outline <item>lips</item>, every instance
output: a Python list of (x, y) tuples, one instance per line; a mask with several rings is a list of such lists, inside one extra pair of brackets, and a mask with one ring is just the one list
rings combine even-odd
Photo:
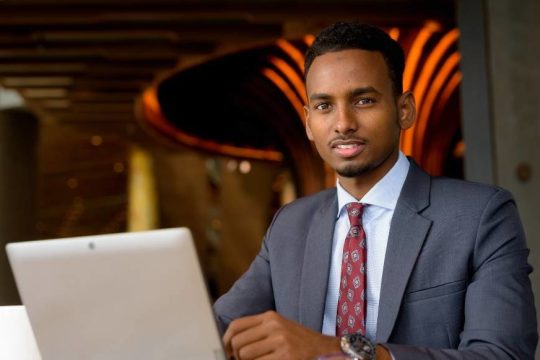
[(350, 140), (346, 141), (342, 140), (338, 140), (331, 143), (331, 146), (334, 152), (339, 156), (345, 158), (350, 158), (355, 156), (361, 153), (365, 148), (365, 142), (357, 140)]

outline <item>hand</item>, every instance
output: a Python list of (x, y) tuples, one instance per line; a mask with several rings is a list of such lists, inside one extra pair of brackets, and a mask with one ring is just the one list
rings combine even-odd
[(379, 360), (392, 360), (392, 357), (388, 349), (385, 347), (381, 345), (376, 345), (376, 359)]
[(297, 323), (287, 319), (273, 311), (269, 311), (262, 314), (244, 317), (234, 320), (229, 326), (223, 338), (226, 352), (228, 359), (232, 356), (238, 360), (246, 360), (250, 359), (268, 360), (275, 359), (284, 360), (289, 359), (300, 360), (304, 359), (311, 360), (323, 355), (341, 352), (339, 338), (324, 335), (306, 328)]

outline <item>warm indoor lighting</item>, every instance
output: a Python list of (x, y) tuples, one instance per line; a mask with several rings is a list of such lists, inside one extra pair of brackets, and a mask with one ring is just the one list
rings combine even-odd
[(453, 156), (457, 158), (463, 158), (465, 155), (465, 151), (466, 147), (464, 141), (462, 140), (456, 144), (454, 149), (453, 150)]
[(242, 160), (239, 165), (239, 169), (240, 173), (245, 174), (249, 173), (251, 170), (251, 164), (249, 161), (245, 160)]
[(42, 106), (47, 109), (66, 109), (70, 108), (71, 104), (71, 101), (67, 99), (50, 99), (41, 102)]
[(78, 187), (78, 181), (77, 179), (72, 177), (67, 180), (67, 185), (70, 189), (74, 189)]
[(73, 78), (69, 77), (62, 77), (44, 76), (40, 77), (36, 76), (19, 76), (17, 77), (13, 76), (11, 77), (4, 77), (3, 82), (4, 86), (9, 87), (64, 87), (73, 85)]
[(121, 162), (116, 162), (113, 166), (113, 168), (114, 172), (119, 173), (123, 173), (125, 169), (125, 167), (123, 163)]
[(238, 168), (238, 161), (232, 159), (228, 161), (226, 167), (228, 171), (233, 172)]
[(64, 88), (26, 88), (21, 90), (21, 94), (26, 98), (31, 99), (46, 99), (65, 98), (67, 95), (67, 90)]
[(95, 135), (91, 137), (90, 141), (93, 146), (98, 146), (102, 145), (103, 141), (103, 139), (102, 137), (98, 135)]
[(400, 30), (399, 28), (395, 27), (392, 28), (388, 30), (388, 34), (393, 40), (397, 41), (399, 40)]
[(280, 162), (283, 160), (283, 154), (275, 150), (249, 148), (234, 146), (235, 145), (224, 144), (194, 136), (182, 131), (174, 126), (164, 115), (158, 100), (156, 87), (150, 87), (143, 92), (141, 104), (142, 115), (145, 120), (164, 135), (180, 143), (229, 156), (246, 157), (253, 159)]

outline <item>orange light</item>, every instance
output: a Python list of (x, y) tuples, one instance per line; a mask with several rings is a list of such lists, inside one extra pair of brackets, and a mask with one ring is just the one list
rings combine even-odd
[(409, 90), (412, 85), (412, 80), (415, 72), (417, 68), (425, 45), (429, 39), (435, 32), (440, 30), (440, 25), (433, 21), (428, 21), (420, 31), (414, 41), (409, 51), (406, 62), (406, 66), (404, 72), (403, 81), (404, 89)]
[[(401, 149), (406, 155), (418, 158), (415, 149), (421, 148), (422, 141), (423, 137), (417, 137), (417, 128), (421, 123), (420, 117), (424, 110), (425, 95), (430, 87), (430, 82), (434, 75), (437, 67), (447, 51), (457, 40), (459, 36), (459, 30), (453, 29), (444, 36), (429, 55), (419, 74), (419, 77), (414, 88), (414, 93), (416, 100), (418, 115), (416, 123), (410, 128), (403, 132), (401, 139)], [(412, 86), (413, 77), (416, 72), (421, 60), (422, 53), (427, 42), (440, 27), (438, 23), (429, 20), (419, 33), (413, 43), (407, 59), (407, 63), (404, 74), (404, 88), (409, 90)]]
[(414, 89), (415, 94), (418, 98), (417, 106), (421, 108), (429, 83), (434, 74), (437, 67), (445, 54), (451, 46), (455, 44), (459, 36), (459, 32), (457, 29), (453, 29), (446, 34), (439, 42), (429, 55), (423, 66), (418, 80)]
[(304, 119), (303, 105), (297, 97), (294, 91), (284, 79), (277, 73), (274, 70), (267, 68), (261, 70), (263, 75), (275, 84), (282, 92), (286, 96), (297, 112), (300, 119)]
[(304, 40), (305, 43), (309, 46), (311, 46), (315, 40), (315, 36), (311, 34), (309, 34), (305, 36), (303, 40)]
[(460, 71), (456, 71), (452, 76), (452, 77), (447, 83), (440, 97), (440, 99), (437, 103), (436, 109), (433, 111), (436, 113), (440, 113), (444, 109), (450, 98), (457, 88), (461, 82), (462, 78), (462, 74)]
[(230, 145), (219, 144), (213, 141), (205, 140), (185, 133), (172, 126), (162, 113), (157, 96), (156, 88), (153, 86), (144, 91), (142, 98), (142, 110), (144, 118), (155, 128), (165, 135), (183, 144), (210, 151), (230, 156), (248, 158), (257, 160), (261, 160), (281, 162), (284, 159), (282, 153), (274, 150), (261, 150), (249, 148), (243, 148)]
[(427, 94), (424, 105), (420, 110), (416, 125), (414, 151), (414, 155), (419, 157), (420, 159), (422, 155), (423, 141), (434, 104), (440, 95), (445, 84), (452, 74), (452, 73), (457, 71), (460, 59), (459, 53), (453, 53), (447, 60), (441, 69), (437, 74)]
[(270, 62), (278, 68), (284, 75), (288, 80), (290, 80), (294, 87), (296, 93), (296, 97), (302, 102), (302, 106), (307, 103), (306, 95), (306, 91), (304, 83), (298, 72), (293, 69), (287, 62), (282, 59), (275, 57), (270, 57)]
[(304, 56), (300, 50), (299, 50), (288, 41), (284, 39), (280, 39), (276, 41), (276, 45), (283, 50), (286, 54), (290, 56), (290, 58), (294, 60), (294, 61), (302, 72), (304, 71)]
[[(421, 162), (424, 168), (431, 174), (437, 176), (443, 173), (442, 165), (444, 162), (444, 157), (446, 154), (450, 145), (450, 138), (440, 139), (437, 141), (432, 142), (429, 148), (429, 152), (421, 154)], [(462, 77), (460, 71), (455, 71), (450, 80), (446, 82), (440, 96), (435, 103), (434, 110), (431, 110), (430, 119), (442, 119), (441, 115), (448, 103), (451, 97), (455, 92), (461, 81)], [(464, 144), (461, 140), (457, 147), (453, 151), (453, 155), (457, 157), (463, 157), (461, 156), (456, 156), (456, 149), (464, 150)], [(432, 124), (430, 126), (446, 129), (449, 127), (448, 126)]]
[(388, 32), (388, 34), (393, 40), (398, 41), (400, 33), (400, 29), (396, 27), (392, 27)]

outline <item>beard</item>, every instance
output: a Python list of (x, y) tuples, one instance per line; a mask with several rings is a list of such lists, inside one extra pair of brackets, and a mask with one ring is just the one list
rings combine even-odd
[(397, 162), (397, 153), (398, 151), (396, 147), (382, 158), (377, 161), (371, 161), (367, 163), (361, 164), (356, 164), (352, 161), (348, 164), (344, 164), (344, 165), (335, 169), (336, 173), (340, 176), (347, 178), (352, 178), (359, 177), (373, 171), (379, 167), (395, 154), (395, 158)]
[(336, 169), (337, 174), (340, 176), (348, 178), (352, 178), (357, 177), (369, 172), (370, 171), (374, 168), (373, 164), (360, 165), (350, 164)]

